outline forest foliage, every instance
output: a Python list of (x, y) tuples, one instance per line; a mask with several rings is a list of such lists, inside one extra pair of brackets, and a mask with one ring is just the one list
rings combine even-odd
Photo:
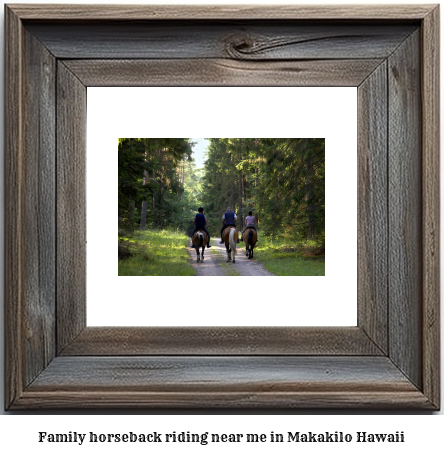
[(207, 153), (207, 158), (203, 169), (196, 169), (192, 153), (193, 144), (189, 138), (154, 139), (150, 138), (120, 138), (119, 143), (119, 228), (124, 230), (171, 228), (189, 232), (193, 228), (192, 219), (199, 206), (203, 206), (208, 220), (208, 228), (212, 236), (218, 236), (224, 213), (229, 205), (238, 214), (238, 228), (243, 227), (248, 211), (252, 211), (258, 222), (259, 232), (268, 237), (287, 237), (293, 241), (312, 240), (318, 245), (323, 245), (325, 238), (325, 140), (320, 138), (210, 138)]
[(211, 221), (210, 230), (214, 225), (219, 226), (223, 214), (228, 206), (234, 208), (242, 227), (249, 211), (253, 212), (263, 235), (270, 237), (277, 236), (285, 236), (295, 240), (310, 239), (323, 243), (325, 238), (325, 139), (311, 138), (291, 139), (255, 138), (211, 138), (204, 170), (203, 187), (203, 204)]
[[(190, 139), (172, 138), (120, 138), (118, 146), (118, 207), (119, 229), (133, 231), (135, 227), (144, 230), (148, 228), (162, 228), (171, 227), (185, 230), (195, 212), (195, 198), (199, 197), (199, 179), (193, 169), (192, 148), (193, 144)], [(185, 184), (185, 175), (188, 176)], [(189, 192), (192, 186), (194, 191)]]

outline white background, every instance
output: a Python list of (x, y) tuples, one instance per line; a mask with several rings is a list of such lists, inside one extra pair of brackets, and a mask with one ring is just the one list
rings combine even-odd
[[(353, 87), (328, 88), (244, 87), (157, 87), (153, 88), (88, 88), (87, 207), (87, 321), (90, 326), (355, 326), (357, 322), (357, 135), (357, 89)], [(117, 230), (117, 141), (119, 137), (264, 137), (271, 138), (294, 137), (326, 137), (326, 275), (321, 277), (163, 277), (118, 277), (115, 238)], [(171, 103), (165, 100), (173, 100), (177, 106), (187, 106), (186, 110), (171, 109)], [(245, 294), (245, 304), (241, 305), (238, 298)], [(195, 201), (195, 212), (201, 204)], [(247, 299), (255, 304), (246, 305)]]
[[(129, 416), (100, 416), (71, 414), (63, 416), (47, 414), (40, 416), (5, 413), (0, 420), (0, 443), (2, 452), (37, 454), (44, 451), (48, 455), (59, 455), (62, 448), (66, 455), (78, 455), (80, 450), (85, 454), (97, 454), (97, 450), (92, 447), (84, 447), (37, 444), (37, 431), (67, 432), (71, 431), (86, 432), (126, 432), (130, 430), (148, 432), (158, 427), (162, 429), (173, 428), (179, 431), (184, 429), (196, 432), (210, 431), (219, 432), (265, 432), (269, 430), (280, 432), (301, 430), (354, 432), (360, 426), (369, 432), (387, 432), (398, 430), (404, 430), (409, 439), (407, 444), (399, 446), (366, 444), (349, 446), (332, 444), (294, 446), (279, 447), (279, 454), (323, 454), (354, 455), (358, 453), (362, 455), (392, 455), (399, 452), (433, 452), (437, 455), (442, 447), (443, 412), (433, 413), (431, 417), (424, 414), (368, 413), (357, 413), (353, 416), (344, 414), (319, 416), (317, 410), (311, 414), (295, 411), (276, 416), (256, 411), (259, 416), (231, 415), (205, 415), (181, 416), (174, 413), (159, 416), (152, 412), (143, 412)], [(166, 447), (162, 451), (155, 447), (142, 447), (137, 452), (134, 447), (114, 445), (106, 445), (107, 453), (121, 454), (122, 450), (137, 454), (190, 454), (203, 451), (219, 454), (246, 454), (245, 447), (197, 447), (176, 446), (172, 450)], [(0, 399), (3, 404), (3, 350), (0, 350)], [(269, 446), (259, 445), (254, 450), (260, 454), (267, 454), (276, 449)], [(0, 186), (0, 197), (2, 224), (3, 228), (3, 186)], [(400, 0), (391, 3), (428, 3), (428, 2)], [(260, 4), (265, 2), (259, 0), (250, 1), (243, 0), (242, 3)], [(0, 344), (4, 340), (3, 325), (0, 324)], [(336, 3), (326, 0), (315, 1), (309, 3)], [(201, 2), (195, 0), (189, 3), (214, 3), (208, 0)], [(3, 237), (0, 241), (1, 256), (3, 256)], [(169, 3), (164, 1), (151, 0), (151, 3)], [(366, 0), (366, 3), (382, 3), (378, 1)], [(0, 123), (0, 130), (3, 138), (3, 123)], [(240, 3), (221, 0), (219, 3)], [(0, 280), (3, 281), (4, 271), (0, 272)], [(358, 3), (342, 0), (338, 3)], [(0, 319), (3, 324), (3, 311), (0, 312)], [(112, 3), (97, 0), (93, 3)], [(297, 3), (280, 0), (280, 3)], [(0, 159), (0, 167), (3, 167), (3, 159)], [(3, 83), (3, 69), (1, 75)]]

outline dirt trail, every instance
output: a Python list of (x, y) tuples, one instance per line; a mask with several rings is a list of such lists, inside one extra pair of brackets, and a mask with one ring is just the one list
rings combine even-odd
[[(195, 249), (191, 247), (188, 248), (190, 256), (190, 263), (194, 268), (198, 276), (223, 276), (228, 275), (225, 268), (233, 268), (240, 276), (271, 276), (275, 275), (268, 271), (255, 260), (250, 260), (246, 257), (245, 244), (241, 242), (238, 246), (235, 263), (228, 263), (227, 260), (225, 245), (219, 243), (221, 238), (211, 238), (212, 249), (205, 249), (204, 256), (204, 261), (197, 263), (197, 257)], [(221, 265), (225, 263), (226, 267)]]

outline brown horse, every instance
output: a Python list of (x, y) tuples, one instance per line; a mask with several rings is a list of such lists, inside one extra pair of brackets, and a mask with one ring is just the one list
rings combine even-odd
[(253, 250), (256, 244), (257, 240), (257, 233), (255, 229), (249, 228), (243, 233), (243, 239), (246, 245), (246, 256), (250, 259), (254, 258), (253, 257)]
[(233, 261), (235, 264), (235, 259), (237, 243), (238, 239), (238, 233), (237, 229), (233, 226), (228, 226), (230, 227), (225, 228), (222, 234), (222, 238), (225, 243), (227, 254), (227, 262)]
[[(205, 231), (201, 230), (197, 230), (193, 235), (192, 238), (192, 242), (193, 246), (196, 250), (197, 258), (197, 262), (203, 261), (204, 259), (204, 254), (205, 246), (207, 245), (208, 241), (208, 237)], [(202, 252), (200, 256), (199, 249), (202, 248)]]

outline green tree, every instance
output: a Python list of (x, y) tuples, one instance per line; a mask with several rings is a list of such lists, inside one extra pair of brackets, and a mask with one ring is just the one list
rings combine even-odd
[[(174, 225), (174, 219), (181, 210), (175, 201), (183, 192), (183, 186), (180, 180), (180, 173), (178, 169), (180, 163), (191, 159), (192, 149), (192, 144), (189, 139), (181, 138), (121, 138), (119, 142), (119, 225), (134, 229), (133, 219), (140, 224), (141, 229), (145, 229), (146, 226), (163, 227)], [(141, 209), (134, 211), (134, 206)]]

